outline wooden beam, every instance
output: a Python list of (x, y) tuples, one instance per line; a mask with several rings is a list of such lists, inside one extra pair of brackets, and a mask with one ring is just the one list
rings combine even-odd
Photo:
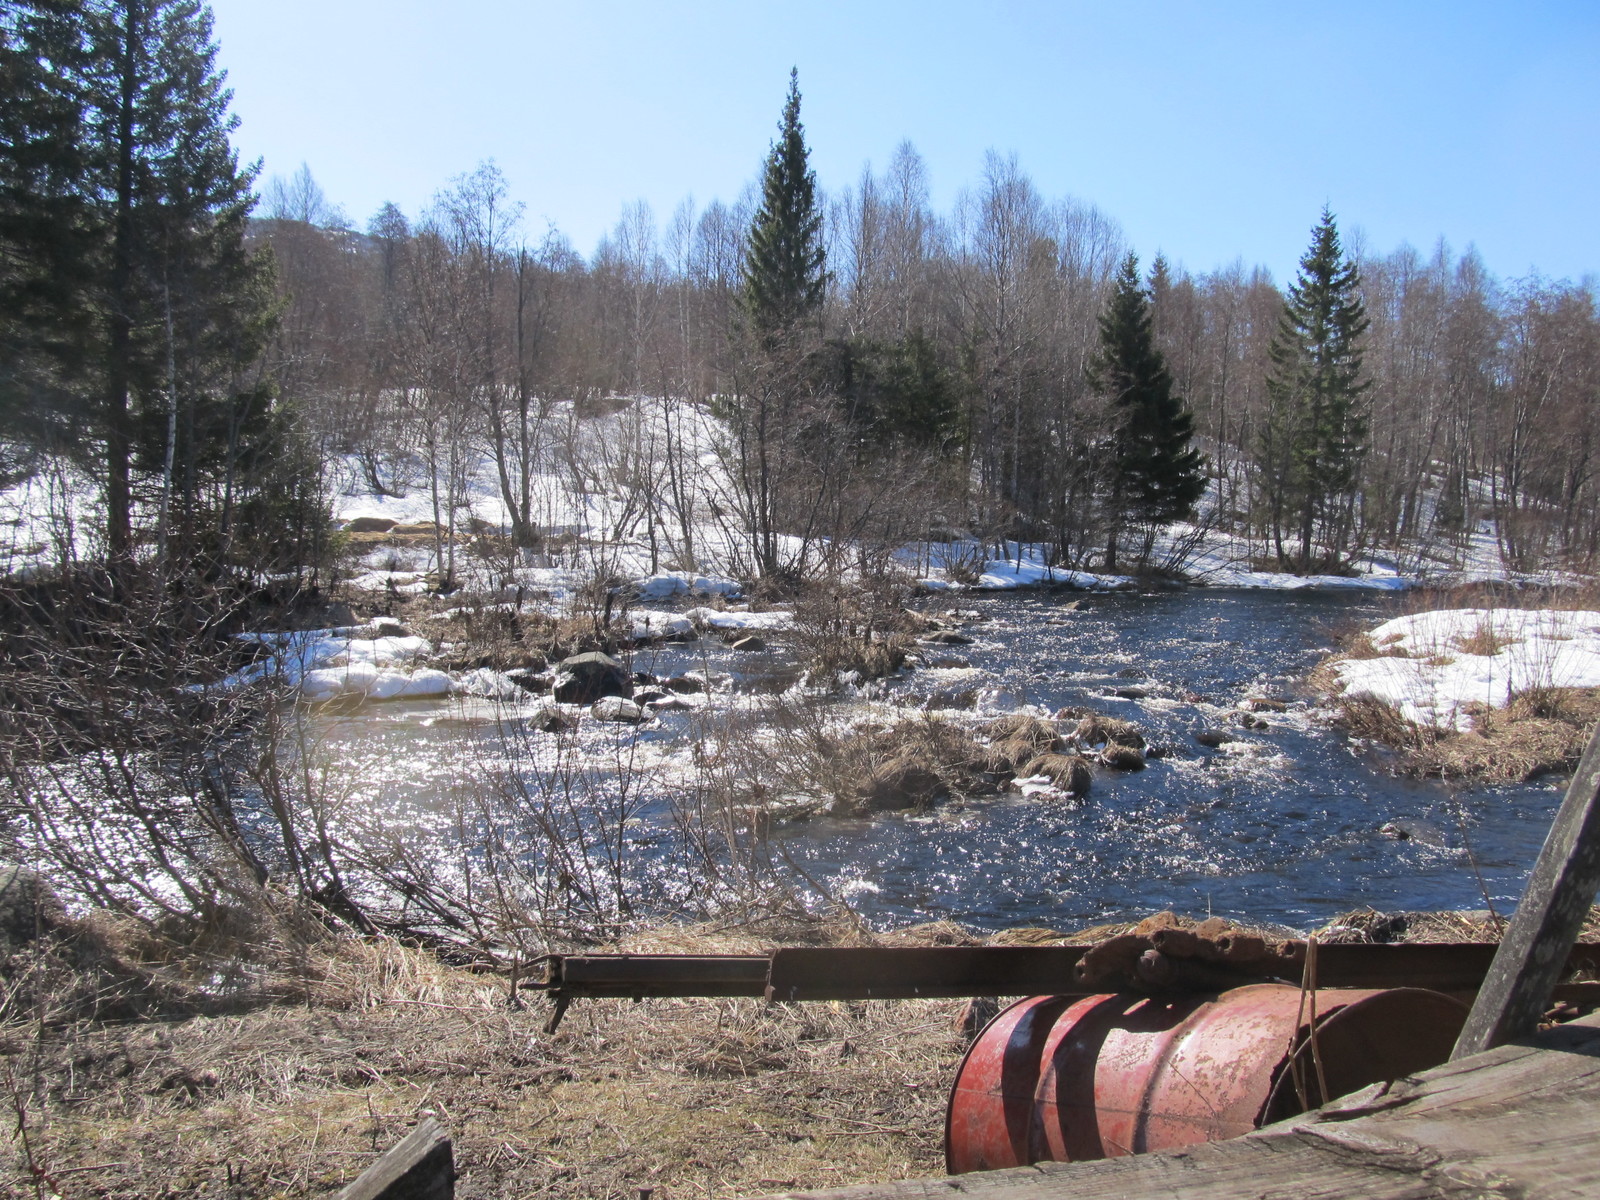
[(430, 1117), (425, 1119), (405, 1138), (384, 1154), (355, 1180), (338, 1194), (337, 1200), (453, 1200), (455, 1175), (452, 1142), (449, 1134), (437, 1121)]
[(1474, 1054), (1534, 1032), (1566, 965), (1570, 953), (1600, 885), (1600, 728), (1598, 724), (1555, 818), (1521, 900), (1506, 931), (1453, 1052), (1452, 1060)]

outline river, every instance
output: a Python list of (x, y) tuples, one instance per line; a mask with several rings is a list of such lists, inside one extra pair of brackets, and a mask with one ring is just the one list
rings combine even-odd
[[(1310, 927), (1349, 909), (1482, 909), (1487, 898), (1502, 913), (1513, 907), (1562, 792), (1561, 780), (1462, 791), (1394, 776), (1386, 752), (1351, 740), (1319, 718), (1302, 680), (1340, 632), (1392, 616), (1394, 600), (1360, 593), (1192, 590), (1146, 594), (1017, 593), (961, 599), (973, 645), (937, 648), (967, 659), (971, 668), (913, 672), (887, 689), (884, 699), (907, 706), (954, 701), (997, 712), (1018, 704), (1089, 707), (1136, 722), (1165, 755), (1134, 774), (1097, 770), (1090, 796), (1077, 807), (1007, 796), (947, 804), (925, 815), (807, 821), (775, 826), (771, 840), (814, 881), (879, 928), (946, 917), (978, 928), (1081, 924), (1164, 908)], [(454, 702), (385, 704), (316, 718), (324, 755), (342, 766), (362, 804), (438, 812), (450, 790), (481, 774), (497, 743), (491, 713)], [(782, 662), (774, 656), (738, 657), (714, 642), (652, 650), (632, 665), (665, 673), (698, 667), (732, 672), (741, 689), (757, 689)], [(645, 798), (625, 816), (632, 857), (659, 873), (679, 870), (665, 804)], [(689, 715), (671, 714), (639, 734), (639, 752), (664, 763), (684, 762)], [(1239, 729), (1235, 706), (1250, 695), (1287, 701), (1287, 711), (1259, 713), (1267, 728)], [(1193, 737), (1199, 729), (1229, 729), (1238, 740), (1208, 749)]]

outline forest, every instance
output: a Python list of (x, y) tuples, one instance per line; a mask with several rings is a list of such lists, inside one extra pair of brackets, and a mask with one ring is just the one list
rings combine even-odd
[[(981, 179), (952, 214), (930, 212), (923, 163), (906, 143), (886, 168), (816, 201), (820, 297), (804, 332), (806, 371), (765, 416), (774, 497), (739, 514), (753, 540), (762, 527), (876, 541), (973, 537), (1045, 543), (1060, 562), (1105, 564), (1118, 409), (1095, 375), (1102, 319), (1130, 252), (1112, 219), (1082, 201), (1041, 197), (1016, 159), (991, 154)], [(661, 228), (648, 208), (631, 206), (587, 262), (554, 232), (527, 246), (505, 180), (488, 163), (450, 183), (413, 223), (388, 207), (360, 233), (341, 219), (307, 173), (270, 185), (250, 239), (272, 250), (285, 308), (265, 361), (319, 456), (354, 455), (381, 489), (414, 473), (415, 447), (423, 447), (424, 475), (444, 478), (463, 454), (490, 453), (502, 467), (510, 510), (523, 509), (515, 481), (549, 399), (651, 395), (738, 413), (758, 370), (744, 327), (747, 248), (758, 196), (697, 210), (685, 201)], [(1274, 395), (1275, 351), (1287, 297), (1263, 270), (1236, 265), (1195, 276), (1156, 257), (1139, 280), (1175, 395), (1186, 401), (1215, 502), (1208, 520), (1259, 542), (1262, 564), (1287, 569), (1335, 568), (1362, 554), (1386, 554), (1413, 571), (1451, 565), (1480, 526), (1494, 529), (1510, 569), (1591, 568), (1600, 541), (1590, 415), (1599, 399), (1600, 327), (1590, 286), (1542, 279), (1496, 280), (1477, 258), (1439, 245), (1425, 255), (1410, 247), (1349, 255), (1351, 292), (1366, 317), (1352, 354), (1358, 374), (1342, 477), (1294, 483), (1280, 463), (1283, 413), (1296, 399)], [(1318, 491), (1313, 545), (1301, 547), (1296, 489)], [(639, 481), (664, 525), (683, 520), (669, 488)]]
[[(99, 489), (103, 512), (93, 545), (113, 559), (143, 545), (285, 571), (316, 565), (327, 547), (327, 473), (334, 462), (356, 463), (374, 492), (428, 489), (446, 545), (468, 523), (464, 479), (492, 461), (516, 546), (545, 540), (531, 478), (565, 434), (550, 415), (557, 400), (599, 411), (644, 395), (720, 421), (736, 486), (718, 520), (736, 531), (737, 571), (773, 578), (822, 570), (819, 547), (960, 539), (1035, 544), (1052, 563), (1178, 571), (1184, 542), (1154, 536), (1176, 520), (1249, 538), (1259, 568), (1338, 572), (1371, 555), (1420, 573), (1456, 565), (1474, 535), (1492, 531), (1509, 570), (1591, 569), (1600, 546), (1600, 507), (1592, 443), (1600, 338), (1592, 281), (1494, 278), (1470, 248), (1380, 252), (1345, 238), (1325, 210), (1292, 287), (1240, 262), (1198, 275), (1156, 256), (1142, 265), (1112, 217), (1079, 198), (1042, 196), (1017, 158), (994, 152), (950, 213), (931, 210), (926, 168), (912, 145), (826, 191), (810, 171), (795, 79), (765, 166), (737, 201), (681, 205), (664, 220), (636, 203), (586, 259), (554, 229), (535, 231), (493, 161), (453, 178), (415, 215), (387, 204), (362, 226), (324, 195), (309, 170), (263, 181), (228, 144), (235, 121), (203, 5), (59, 0), (5, 6), (0, 220), (0, 420), (9, 480), (65, 469)], [(670, 418), (663, 441), (591, 467), (630, 494), (637, 517), (670, 538), (677, 567), (696, 569), (695, 522)]]
[[(558, 1031), (525, 1001), (549, 955), (599, 948), (727, 953), (785, 945), (949, 945), (1112, 938), (1156, 905), (1261, 923), (1261, 945), (1322, 921), (1337, 938), (1507, 896), (1520, 883), (1527, 817), (1550, 799), (1538, 773), (1571, 766), (1596, 712), (1592, 688), (1554, 687), (1565, 651), (1592, 663), (1594, 613), (1523, 614), (1515, 624), (1477, 608), (1381, 629), (1378, 590), (1475, 580), (1568, 584), (1600, 571), (1600, 322), (1593, 279), (1496, 278), (1472, 248), (1373, 248), (1337, 197), (1304, 215), (1305, 251), (1291, 280), (1241, 262), (1197, 272), (1131, 240), (1090, 198), (1044, 195), (1017, 156), (996, 151), (944, 212), (910, 141), (852, 179), (817, 178), (797, 70), (773, 82), (774, 127), (740, 196), (658, 212), (632, 203), (590, 254), (534, 220), (539, 186), (469, 162), (419, 210), (347, 214), (307, 167), (279, 176), (244, 160), (211, 12), (203, 0), (0, 0), (0, 1078), (18, 1194), (326, 1195), (424, 1115), (458, 1126), (464, 1178), (507, 1195), (712, 1195), (926, 1173), (945, 1079), (983, 1019), (924, 998), (892, 1011), (718, 1000), (585, 1008)], [(1506, 752), (1478, 663), (1522, 656), (1500, 674), (1506, 710), (1544, 740), (1522, 759)], [(1426, 706), (1337, 692), (1341, 677), (1420, 679)]]

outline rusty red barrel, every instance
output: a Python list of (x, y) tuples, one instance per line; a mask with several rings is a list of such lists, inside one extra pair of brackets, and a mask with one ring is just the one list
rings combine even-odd
[(1161, 998), (1124, 994), (1074, 998), (1038, 997), (1021, 1001), (997, 1015), (968, 1050), (952, 1090), (946, 1121), (946, 1163), (951, 1174), (1043, 1161), (1078, 1161), (1180, 1147), (1239, 1135), (1323, 1102), (1320, 1077), (1330, 1099), (1374, 1082), (1401, 1077), (1446, 1061), (1468, 1010), (1457, 999), (1422, 989), (1318, 991), (1314, 1037), (1299, 988), (1262, 983), (1216, 993)]

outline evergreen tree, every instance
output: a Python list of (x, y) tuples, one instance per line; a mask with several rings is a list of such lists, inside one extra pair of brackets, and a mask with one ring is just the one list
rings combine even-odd
[(779, 125), (779, 137), (770, 150), (762, 176), (762, 200), (747, 235), (742, 269), (745, 310), (755, 331), (767, 342), (821, 308), (826, 283), (825, 252), (821, 237), (822, 215), (817, 201), (815, 173), (808, 166), (808, 152), (801, 123), (797, 71), (792, 68), (788, 94)]
[(810, 167), (801, 123), (797, 71), (792, 70), (777, 140), (772, 144), (762, 174), (762, 201), (744, 238), (740, 319), (751, 339), (739, 368), (739, 399), (729, 413), (739, 452), (739, 482), (755, 566), (767, 577), (781, 575), (777, 536), (785, 503), (801, 470), (800, 444), (808, 421), (803, 400), (817, 389), (815, 353), (820, 347), (820, 328), (814, 318), (820, 314), (827, 280), (815, 176)]
[(89, 295), (96, 241), (83, 182), (89, 170), (82, 81), (88, 59), (85, 42), (86, 0), (38, 0), (0, 5), (0, 434), (19, 461), (4, 465), (25, 467), (28, 452), (70, 443), (83, 416), (75, 387), (82, 382), (85, 344), (93, 339)]
[(43, 429), (71, 429), (105, 486), (107, 551), (120, 559), (133, 550), (132, 514), (139, 471), (156, 480), (163, 544), (172, 522), (196, 529), (199, 491), (209, 483), (217, 494), (223, 538), (247, 480), (252, 437), (281, 427), (259, 382), (246, 377), (268, 340), (275, 310), (270, 258), (245, 245), (254, 169), (241, 169), (228, 137), (236, 125), (222, 72), (216, 68), (211, 13), (199, 0), (11, 0), (0, 12), (0, 115), (6, 136), (0, 152), (0, 284), (6, 317), (0, 319), (0, 412)]
[(1360, 281), (1355, 263), (1345, 260), (1333, 215), (1325, 207), (1295, 281), (1290, 287), (1269, 352), (1272, 366), (1267, 380), (1268, 410), (1260, 437), (1259, 476), (1280, 564), (1291, 565), (1284, 534), (1298, 537), (1299, 545), (1291, 563), (1301, 572), (1313, 569), (1313, 545), (1320, 532), (1326, 558), (1337, 564), (1351, 541), (1361, 465), (1366, 451), (1367, 421), (1363, 397), (1370, 383), (1362, 379), (1362, 336), (1369, 325), (1359, 293)]
[(1205, 457), (1192, 446), (1193, 416), (1181, 398), (1173, 394), (1173, 381), (1154, 339), (1150, 297), (1141, 285), (1136, 255), (1130, 253), (1124, 260), (1111, 297), (1099, 319), (1100, 348), (1088, 371), (1091, 384), (1111, 407), (1110, 460), (1106, 465), (1104, 507), (1107, 530), (1106, 568), (1116, 570), (1120, 537), (1129, 526), (1143, 526), (1147, 534), (1141, 560), (1148, 554), (1156, 527), (1190, 516), (1205, 487)]
[(103, 391), (99, 415), (105, 453), (108, 550), (116, 557), (131, 546), (131, 482), (137, 454), (152, 473), (160, 472), (163, 536), (170, 502), (193, 527), (198, 489), (203, 480), (220, 481), (223, 534), (227, 536), (247, 430), (268, 416), (259, 390), (243, 385), (244, 368), (260, 354), (270, 330), (273, 303), (269, 259), (247, 249), (244, 238), (255, 170), (242, 169), (228, 139), (238, 120), (228, 112), (231, 96), (217, 67), (210, 10), (197, 0), (111, 0), (91, 15), (90, 38), (97, 65), (90, 78), (90, 121), (98, 135), (98, 186), (108, 247), (101, 308), (106, 327)]
[(960, 442), (962, 417), (955, 378), (940, 361), (935, 342), (918, 328), (894, 343), (862, 338), (839, 341), (835, 346), (836, 361), (834, 386), (852, 424), (861, 432), (864, 444), (877, 448), (900, 444), (945, 454)]

